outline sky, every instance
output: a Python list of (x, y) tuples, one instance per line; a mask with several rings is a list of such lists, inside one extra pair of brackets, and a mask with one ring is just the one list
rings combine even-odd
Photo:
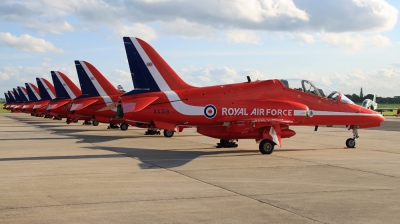
[(35, 77), (42, 77), (51, 79), (50, 70), (60, 71), (67, 75), (79, 86), (74, 60), (84, 60), (92, 64), (116, 86), (120, 84), (128, 91), (133, 88), (122, 37), (138, 37), (148, 42), (185, 81), (196, 86), (204, 86), (242, 82), (247, 81), (246, 76), (250, 76), (252, 80), (281, 79), (307, 79), (328, 85), (346, 94), (359, 94), (362, 86), (364, 94), (376, 94), (383, 97), (400, 96), (400, 27), (398, 20), (400, 1), (396, 0), (206, 0), (199, 1), (185, 0), (40, 0), (1, 0), (0, 8), (0, 91), (4, 92), (28, 82), (35, 83)]

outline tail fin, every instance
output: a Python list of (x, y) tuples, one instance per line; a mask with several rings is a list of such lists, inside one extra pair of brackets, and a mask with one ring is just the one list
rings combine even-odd
[(11, 101), (9, 97), (7, 92), (4, 92), (5, 97), (6, 101), (6, 105), (7, 104), (11, 103)]
[(17, 89), (18, 92), (21, 100), (22, 102), (26, 102), (30, 101), (25, 87), (18, 86)]
[(25, 83), (25, 84), (27, 91), (29, 97), (31, 101), (35, 102), (41, 100), (41, 98), (39, 94), (39, 90), (34, 84), (30, 83)]
[(13, 88), (13, 92), (16, 99), (16, 102), (21, 102), (20, 94), (19, 93), (17, 90), (17, 88)]
[(182, 80), (179, 76), (149, 44), (139, 38), (131, 37), (125, 37), (123, 38), (131, 74), (135, 89), (148, 89), (151, 91), (165, 91), (181, 89), (194, 88)]
[(11, 102), (16, 102), (16, 99), (14, 95), (13, 91), (8, 91), (9, 99), (10, 97)]
[(376, 93), (375, 93), (373, 98), (373, 102), (377, 103), (376, 102)]
[(80, 90), (66, 75), (61, 72), (57, 71), (51, 71), (51, 74), (56, 93), (58, 99), (59, 98), (70, 99), (74, 99), (82, 94)]
[(117, 89), (91, 64), (85, 61), (75, 60), (75, 64), (80, 84), (81, 85), (82, 95), (95, 96), (104, 96), (117, 95), (121, 95), (121, 92)]
[(37, 83), (40, 94), (42, 100), (51, 100), (56, 98), (55, 94), (55, 90), (53, 85), (46, 79), (42, 78), (36, 78)]

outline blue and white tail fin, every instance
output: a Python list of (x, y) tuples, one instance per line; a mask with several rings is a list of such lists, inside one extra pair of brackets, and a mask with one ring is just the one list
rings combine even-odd
[(39, 101), (40, 99), (41, 101), (41, 97), (40, 97), (38, 88), (33, 84), (31, 83), (25, 83), (26, 88), (30, 101), (35, 102)]
[(57, 97), (57, 99), (74, 99), (79, 96), (81, 95), (81, 91), (79, 89), (66, 75), (61, 72), (57, 71), (51, 71), (51, 74), (53, 82)]
[(11, 102), (11, 101), (9, 97), (7, 92), (4, 92), (5, 97), (6, 101), (6, 104), (10, 104)]
[(18, 92), (21, 100), (21, 102), (29, 102), (30, 100), (25, 88), (20, 86), (18, 86), (17, 89)]
[(16, 101), (16, 99), (14, 94), (13, 91), (8, 91), (8, 94), (10, 99), (14, 104)]
[(52, 100), (56, 98), (54, 87), (49, 81), (43, 78), (36, 78), (37, 83), (41, 99), (44, 100)]
[(22, 102), (20, 96), (19, 92), (18, 92), (17, 88), (13, 88), (13, 92), (17, 103), (18, 101), (18, 103), (21, 102)]
[(75, 63), (76, 68), (79, 80), (81, 86), (82, 96), (89, 96), (87, 97), (96, 96), (102, 96), (121, 95), (121, 92), (108, 81), (93, 65), (85, 61), (80, 60), (76, 60)]
[(143, 91), (153, 92), (158, 91), (168, 91), (182, 89), (193, 88), (195, 87), (189, 85), (180, 78), (176, 73), (164, 60), (149, 44), (139, 38), (131, 37), (124, 37), (123, 39), (130, 68), (131, 74), (135, 89), (129, 93), (124, 95), (128, 95), (138, 93), (142, 90)]

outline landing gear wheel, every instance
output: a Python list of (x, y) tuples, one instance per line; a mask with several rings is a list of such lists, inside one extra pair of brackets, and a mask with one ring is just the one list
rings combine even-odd
[(356, 143), (355, 139), (351, 138), (348, 138), (346, 141), (346, 146), (349, 148), (355, 148)]
[(124, 123), (123, 122), (120, 126), (120, 128), (122, 131), (126, 131), (128, 128), (129, 127), (128, 124)]
[(166, 138), (170, 138), (173, 137), (174, 133), (174, 131), (166, 130), (164, 130), (163, 133)]
[(94, 126), (98, 126), (99, 124), (99, 122), (97, 121), (92, 121), (92, 125)]
[(259, 151), (263, 154), (271, 154), (273, 152), (275, 144), (273, 141), (266, 139), (265, 139), (261, 141), (259, 145)]

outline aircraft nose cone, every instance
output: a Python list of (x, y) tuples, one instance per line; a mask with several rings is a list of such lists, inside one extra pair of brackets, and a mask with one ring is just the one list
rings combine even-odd
[(378, 120), (378, 122), (382, 123), (382, 122), (386, 121), (385, 120), (384, 116), (380, 114), (378, 117), (379, 122)]

